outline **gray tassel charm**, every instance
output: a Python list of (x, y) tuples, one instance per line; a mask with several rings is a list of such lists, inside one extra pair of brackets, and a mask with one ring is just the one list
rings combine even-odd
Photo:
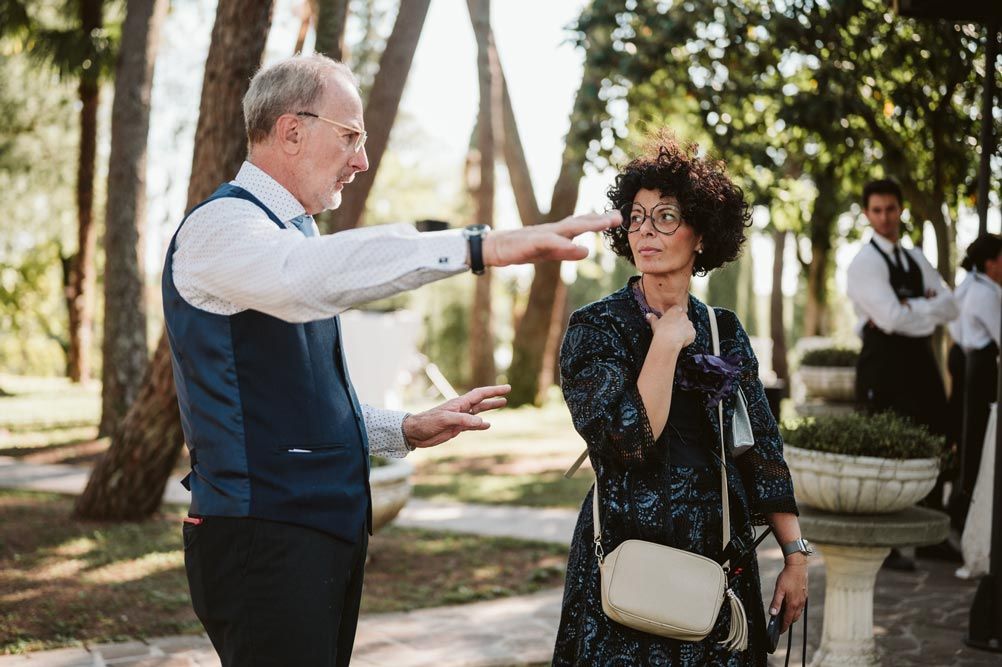
[(726, 594), (730, 602), (731, 617), (730, 622), (730, 632), (726, 640), (720, 643), (726, 645), (726, 648), (731, 651), (744, 651), (748, 645), (748, 622), (745, 610), (741, 601), (732, 590), (728, 587)]

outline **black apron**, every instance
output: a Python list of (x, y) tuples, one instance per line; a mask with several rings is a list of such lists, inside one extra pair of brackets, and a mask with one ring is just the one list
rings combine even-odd
[[(868, 412), (879, 412), (890, 410), (928, 428), (933, 434), (946, 435), (948, 419), (945, 391), (933, 350), (930, 336), (916, 337), (885, 333), (869, 321), (863, 329), (863, 343), (857, 365), (856, 398), (861, 407)], [(925, 288), (921, 269), (906, 251), (900, 253), (907, 267), (899, 267), (871, 240), (872, 245), (888, 266), (891, 285), (899, 299), (925, 297)]]
[(963, 475), (963, 490), (969, 497), (972, 492), (979, 468), (984, 442), (984, 437), (990, 413), (990, 406), (996, 399), (999, 349), (993, 341), (985, 347), (966, 351), (964, 418), (961, 444)]

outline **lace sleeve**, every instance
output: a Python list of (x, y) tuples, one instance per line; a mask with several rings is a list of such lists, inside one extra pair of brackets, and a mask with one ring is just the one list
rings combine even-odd
[(750, 421), (755, 439), (755, 446), (735, 461), (743, 479), (749, 496), (752, 520), (755, 525), (767, 524), (766, 515), (773, 513), (798, 513), (792, 482), (788, 467), (783, 457), (783, 441), (765, 395), (764, 388), (758, 376), (758, 363), (746, 332), (735, 317), (736, 338), (740, 350), (750, 361), (741, 376), (740, 385), (746, 399)]
[(591, 456), (597, 456), (614, 465), (631, 466), (644, 464), (649, 458), (666, 455), (657, 448), (637, 386), (638, 371), (623, 341), (617, 338), (610, 327), (589, 321), (575, 313), (572, 318), (560, 352), (561, 385), (575, 428), (587, 443)]

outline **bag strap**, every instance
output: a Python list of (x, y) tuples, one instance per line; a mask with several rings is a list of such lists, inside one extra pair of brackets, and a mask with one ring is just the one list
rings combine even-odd
[[(801, 619), (803, 626), (802, 666), (807, 667), (807, 651), (808, 615), (809, 597), (805, 601), (803, 614)], [(793, 629), (792, 626), (788, 631), (788, 643), (784, 667), (789, 667), (790, 658), (792, 651), (792, 645)]]
[[(720, 448), (722, 516), (723, 529), (722, 536), (722, 549), (726, 549), (730, 539), (730, 515), (725, 450), (723, 427), (723, 405), (721, 400), (718, 404), (718, 421), (720, 436)], [(604, 557), (601, 544), (601, 527), (599, 503), (598, 479), (595, 480), (593, 495), (593, 530), (596, 552), (600, 560)], [(719, 357), (720, 351), (719, 337), (715, 313), (712, 307), (705, 306), (709, 316), (714, 354)], [(588, 452), (587, 448), (564, 476), (568, 478), (574, 474), (587, 456)], [(724, 562), (725, 567), (729, 564)]]
[[(722, 514), (723, 520), (722, 549), (726, 549), (730, 536), (730, 517), (728, 488), (726, 466), (723, 420), (723, 401), (719, 400), (718, 405), (718, 421), (721, 450), (721, 493), (723, 509)], [(720, 346), (719, 335), (716, 317), (713, 307), (705, 305), (709, 319), (714, 356), (720, 356)]]

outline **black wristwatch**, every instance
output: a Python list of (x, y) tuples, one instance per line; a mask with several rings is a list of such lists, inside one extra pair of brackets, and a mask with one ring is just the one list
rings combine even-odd
[(484, 238), (490, 230), (489, 225), (475, 224), (466, 227), (463, 231), (463, 235), (467, 239), (469, 247), (470, 266), (472, 271), (475, 275), (482, 275), (485, 270), (485, 265), (483, 259), (483, 242)]

